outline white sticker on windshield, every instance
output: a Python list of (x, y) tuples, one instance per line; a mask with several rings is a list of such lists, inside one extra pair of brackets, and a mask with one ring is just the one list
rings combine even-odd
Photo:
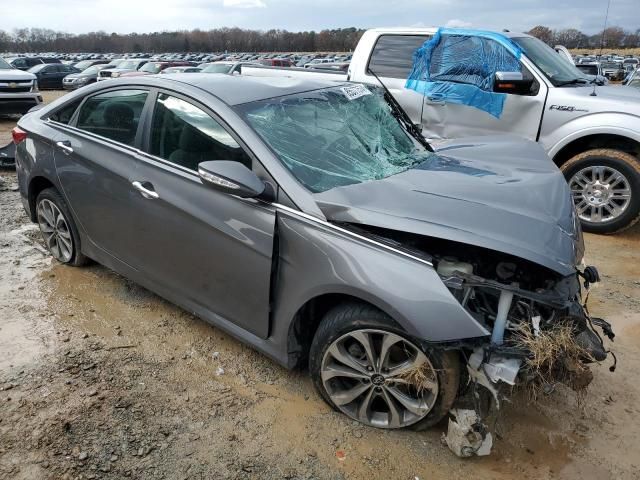
[(371, 91), (365, 86), (361, 84), (355, 84), (350, 86), (340, 87), (345, 96), (349, 100), (353, 100), (367, 95), (371, 95)]

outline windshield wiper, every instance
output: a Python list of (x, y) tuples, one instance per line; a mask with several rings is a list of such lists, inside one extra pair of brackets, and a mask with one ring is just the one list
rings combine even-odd
[(433, 148), (426, 140), (418, 127), (414, 124), (409, 116), (391, 93), (386, 86), (380, 79), (375, 72), (369, 69), (369, 71), (381, 85), (385, 92), (384, 96), (390, 106), (391, 106), (393, 115), (402, 123), (408, 133), (412, 136), (423, 146), (430, 152), (434, 152)]

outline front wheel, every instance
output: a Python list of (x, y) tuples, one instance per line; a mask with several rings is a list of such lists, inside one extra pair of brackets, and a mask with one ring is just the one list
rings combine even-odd
[(640, 161), (629, 153), (613, 149), (594, 149), (576, 155), (560, 167), (570, 187), (575, 207), (584, 231), (596, 233), (614, 233), (629, 228), (640, 219)]
[(450, 409), (457, 395), (460, 376), (460, 363), (456, 352), (434, 349), (424, 349), (384, 313), (370, 306), (361, 304), (346, 304), (334, 308), (325, 315), (312, 343), (309, 361), (310, 372), (316, 388), (328, 404), (355, 420), (366, 425), (386, 429), (396, 429), (408, 427), (417, 430), (428, 428), (442, 419)]

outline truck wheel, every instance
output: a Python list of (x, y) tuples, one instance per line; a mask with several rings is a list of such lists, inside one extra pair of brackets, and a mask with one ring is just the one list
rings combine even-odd
[(613, 149), (593, 149), (576, 155), (560, 167), (570, 187), (575, 206), (584, 231), (603, 234), (615, 233), (629, 228), (640, 219), (640, 161), (629, 153)]
[(447, 414), (457, 396), (460, 378), (460, 361), (456, 352), (432, 348), (427, 349), (421, 348), (419, 342), (409, 336), (389, 317), (379, 310), (366, 304), (350, 303), (336, 306), (325, 315), (314, 337), (309, 356), (309, 368), (315, 387), (328, 404), (353, 419), (366, 425), (386, 429), (396, 429), (408, 427), (415, 430), (422, 430), (435, 424)]

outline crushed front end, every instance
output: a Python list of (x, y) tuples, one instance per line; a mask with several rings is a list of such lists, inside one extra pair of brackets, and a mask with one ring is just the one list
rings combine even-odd
[[(527, 261), (493, 252), (470, 247), (459, 249), (456, 256), (445, 254), (434, 256), (434, 262), (441, 279), (464, 308), (491, 331), (491, 336), (481, 341), (476, 340), (461, 347), (467, 362), (468, 409), (458, 408), (452, 411), (455, 418), (467, 422), (472, 410), (476, 413), (476, 424), (469, 432), (475, 432), (477, 442), (467, 443), (468, 432), (464, 438), (451, 432), (462, 431), (457, 420), (451, 420), (446, 443), (460, 456), (478, 455), (488, 451), (487, 442), (491, 438), (481, 420), (487, 413), (480, 406), (479, 398), (489, 392), (494, 405), (499, 409), (502, 401), (510, 394), (513, 386), (526, 387), (533, 394), (552, 391), (557, 384), (563, 384), (578, 392), (585, 391), (593, 377), (588, 364), (604, 361), (610, 353), (604, 344), (603, 337), (615, 338), (610, 324), (589, 314), (586, 304), (590, 287), (600, 279), (595, 267), (578, 268), (574, 274), (563, 277), (550, 270)], [(615, 369), (615, 358), (611, 371)]]

